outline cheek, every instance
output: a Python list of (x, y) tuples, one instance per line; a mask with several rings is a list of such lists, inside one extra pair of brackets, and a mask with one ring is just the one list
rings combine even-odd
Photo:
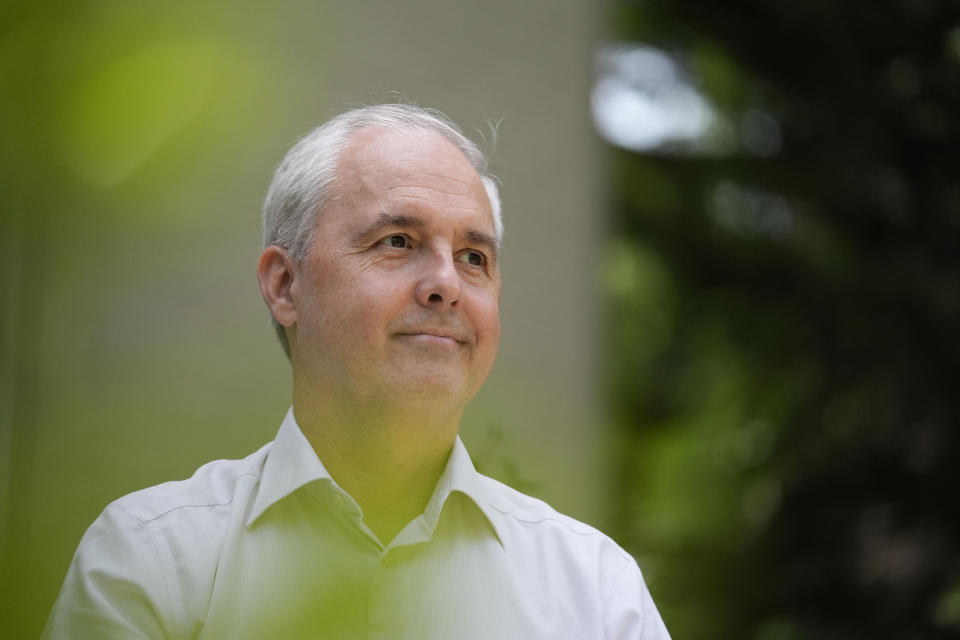
[(412, 299), (402, 281), (376, 274), (365, 274), (366, 277), (359, 277), (344, 281), (341, 286), (332, 287), (327, 291), (324, 299), (318, 303), (319, 311), (328, 319), (328, 323), (335, 326), (345, 339), (352, 342), (368, 341), (383, 334), (397, 317), (402, 315)]
[(495, 349), (499, 341), (500, 333), (500, 322), (498, 304), (495, 297), (486, 297), (475, 306), (475, 312), (474, 316), (477, 330), (481, 338), (488, 346)]
[(476, 355), (476, 363), (479, 367), (480, 377), (479, 382), (486, 378), (494, 364), (499, 347), (500, 333), (501, 329), (497, 303), (495, 299), (485, 304), (482, 309), (478, 309), (479, 313), (475, 318), (478, 343)]

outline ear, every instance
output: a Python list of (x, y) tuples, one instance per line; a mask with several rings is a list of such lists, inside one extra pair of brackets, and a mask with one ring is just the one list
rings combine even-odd
[(257, 273), (261, 292), (264, 300), (274, 319), (281, 325), (287, 327), (293, 326), (297, 320), (297, 312), (295, 302), (296, 271), (293, 261), (289, 256), (286, 250), (275, 245), (270, 245), (262, 252), (257, 265)]

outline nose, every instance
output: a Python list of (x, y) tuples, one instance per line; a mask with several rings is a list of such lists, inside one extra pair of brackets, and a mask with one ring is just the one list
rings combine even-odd
[(417, 303), (425, 307), (452, 307), (456, 305), (459, 299), (461, 291), (460, 276), (454, 263), (453, 256), (447, 252), (431, 252), (424, 260), (421, 273), (415, 289), (415, 296)]

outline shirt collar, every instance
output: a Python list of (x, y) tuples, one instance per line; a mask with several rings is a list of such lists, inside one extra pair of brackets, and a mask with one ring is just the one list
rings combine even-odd
[[(268, 454), (261, 473), (259, 487), (249, 515), (245, 521), (249, 528), (270, 506), (308, 484), (318, 480), (334, 481), (297, 424), (291, 407), (288, 411)], [(446, 466), (428, 503), (423, 515), (430, 530), (435, 529), (444, 505), (451, 492), (460, 492), (469, 498), (484, 515), (501, 544), (504, 538), (496, 525), (497, 513), (490, 501), (482, 476), (477, 472), (461, 439), (457, 436)]]
[(498, 540), (503, 544), (503, 535), (496, 525), (499, 514), (492, 505), (483, 478), (476, 470), (462, 441), (458, 435), (454, 443), (447, 465), (438, 482), (424, 512), (427, 527), (431, 530), (435, 529), (446, 500), (452, 492), (460, 492), (470, 499), (485, 517)]
[(261, 472), (259, 487), (249, 516), (245, 525), (250, 526), (272, 505), (298, 489), (316, 480), (333, 480), (297, 424), (291, 407), (288, 411), (272, 444)]

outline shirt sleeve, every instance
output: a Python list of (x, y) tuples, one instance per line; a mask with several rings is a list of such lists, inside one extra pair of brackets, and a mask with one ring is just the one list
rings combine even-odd
[(165, 577), (164, 567), (169, 565), (162, 546), (149, 527), (150, 523), (142, 521), (115, 504), (108, 507), (85, 533), (74, 556), (62, 588), (41, 638), (53, 640), (72, 638), (145, 638), (156, 639), (173, 637), (172, 601)]
[(670, 640), (670, 636), (644, 582), (641, 571), (634, 559), (630, 558), (620, 572), (608, 594), (604, 610), (604, 619), (605, 637), (609, 640)]

